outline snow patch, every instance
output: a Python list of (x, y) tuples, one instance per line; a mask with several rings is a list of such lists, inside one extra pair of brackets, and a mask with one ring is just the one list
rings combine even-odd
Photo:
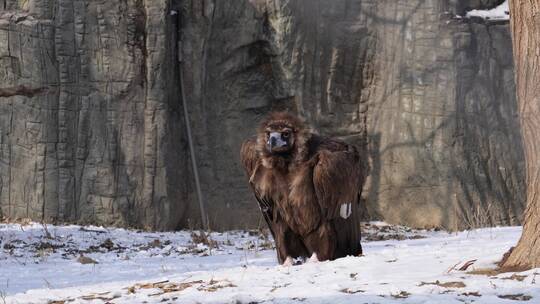
[(466, 17), (470, 18), (471, 17), (479, 17), (488, 20), (509, 20), (510, 15), (509, 14), (509, 7), (508, 0), (507, 0), (495, 8), (488, 10), (472, 10), (466, 13)]
[[(255, 231), (239, 231), (206, 234), (187, 231), (151, 233), (112, 228), (48, 225), (46, 229), (39, 225), (0, 224), (0, 303), (46, 303), (56, 301), (68, 303), (199, 303), (203, 304), (218, 303), (394, 303), (472, 303), (477, 304), (510, 303), (510, 299), (531, 299), (527, 303), (539, 303), (538, 269), (516, 274), (474, 275), (468, 271), (492, 267), (510, 247), (516, 244), (522, 231), (521, 227), (490, 228), (454, 233), (439, 231), (418, 231), (379, 222), (362, 225), (362, 230), (367, 239), (380, 241), (363, 241), (364, 256), (285, 267), (277, 265), (275, 250), (267, 244), (267, 237)], [(82, 254), (96, 260), (98, 264), (81, 264), (76, 259)]]

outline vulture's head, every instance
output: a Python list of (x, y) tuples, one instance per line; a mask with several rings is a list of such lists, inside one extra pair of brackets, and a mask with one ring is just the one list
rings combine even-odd
[(286, 112), (273, 112), (261, 124), (259, 128), (258, 140), (260, 149), (264, 151), (266, 155), (272, 156), (273, 155), (285, 156), (294, 154), (305, 143), (304, 138), (304, 125), (298, 117)]

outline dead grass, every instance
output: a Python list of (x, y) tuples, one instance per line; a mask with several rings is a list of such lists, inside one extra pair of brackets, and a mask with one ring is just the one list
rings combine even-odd
[(273, 286), (273, 288), (269, 291), (272, 292), (273, 292), (281, 288), (284, 288), (292, 284), (290, 283), (286, 283), (282, 285)]
[(407, 227), (403, 226), (391, 225), (384, 225), (382, 226), (369, 223), (363, 223), (361, 228), (362, 232), (362, 239), (365, 241), (374, 241), (397, 240), (420, 239), (425, 238), (425, 236), (420, 234), (420, 231)]
[(182, 291), (195, 285), (204, 283), (200, 280), (187, 282), (182, 282), (178, 283), (174, 282), (170, 282), (167, 280), (163, 281), (153, 283), (137, 284), (127, 288), (129, 294), (137, 293), (136, 292), (141, 289), (160, 289), (160, 292), (155, 294), (151, 294), (151, 296), (155, 296), (167, 293), (177, 292)]
[(207, 283), (203, 282), (205, 281), (200, 280), (185, 282), (171, 282), (167, 280), (158, 282), (141, 284), (136, 284), (132, 286), (127, 288), (129, 294), (137, 293), (140, 289), (159, 289), (159, 292), (149, 295), (152, 296), (157, 296), (162, 295), (168, 293), (179, 292), (192, 287), (196, 287), (198, 291), (209, 292), (214, 292), (220, 289), (238, 287), (228, 280), (216, 280), (212, 279)]
[[(186, 282), (171, 282), (168, 280), (150, 283), (140, 283), (126, 288), (128, 294), (134, 294), (145, 289), (157, 289), (158, 292), (147, 295), (152, 297), (170, 293), (179, 292), (192, 287), (197, 287), (197, 290), (205, 292), (214, 292), (220, 289), (226, 288), (237, 287), (233, 283), (227, 280), (215, 280), (211, 279), (207, 284), (202, 280), (198, 280)], [(81, 299), (87, 301), (101, 300), (105, 303), (111, 303), (114, 299), (122, 297), (119, 293), (110, 294), (112, 292), (104, 292), (100, 293), (94, 293), (81, 296), (76, 299)], [(70, 298), (66, 299), (49, 301), (48, 304), (64, 304), (75, 301), (75, 298)]]
[(211, 279), (209, 283), (198, 287), (197, 290), (199, 291), (210, 292), (214, 292), (220, 289), (227, 288), (238, 287), (231, 282), (227, 280), (218, 281), (218, 280)]
[(43, 222), (41, 222), (41, 224), (43, 228), (45, 238), (52, 240), (54, 239), (50, 232), (49, 231), (47, 225)]
[(488, 206), (480, 205), (476, 205), (471, 213), (463, 213), (462, 217), (467, 228), (472, 230), (477, 228), (493, 226), (492, 223), (492, 215), (491, 217), (493, 206), (491, 202), (486, 205)]
[(362, 293), (366, 292), (364, 290), (356, 289), (356, 290), (348, 288), (344, 288), (346, 289), (341, 289), (340, 292), (350, 294)]
[(442, 282), (438, 281), (432, 282), (421, 282), (418, 286), (430, 285), (434, 285), (446, 288), (462, 288), (466, 287), (466, 284), (460, 281)]
[(110, 295), (110, 292), (105, 292), (101, 293), (98, 293), (82, 296), (79, 298), (88, 301), (100, 300), (107, 303), (115, 299), (120, 297), (120, 295)]
[(499, 273), (498, 269), (493, 269), (487, 268), (485, 269), (477, 269), (466, 272), (468, 274), (475, 275), (494, 276), (498, 275), (500, 272)]
[(5, 291), (1, 290), (0, 291), (0, 299), (1, 299), (3, 304), (6, 304), (6, 296), (7, 296)]
[(79, 258), (78, 257), (77, 262), (84, 265), (89, 264), (98, 264), (98, 262), (91, 258), (85, 256), (81, 254)]
[(515, 280), (520, 282), (524, 280), (527, 276), (526, 275), (522, 275), (514, 274), (509, 277), (500, 278), (503, 280)]
[[(100, 293), (94, 293), (78, 297), (77, 299), (80, 299), (87, 301), (92, 301), (99, 300), (104, 302), (105, 303), (111, 303), (111, 301), (117, 298), (120, 298), (120, 295), (117, 294), (111, 295), (111, 292), (104, 292)], [(76, 300), (75, 298), (66, 298), (68, 299), (56, 300), (51, 300), (46, 303), (48, 304), (64, 304), (68, 303), (73, 302)]]
[(495, 276), (504, 273), (517, 272), (521, 272), (529, 270), (528, 268), (524, 267), (496, 267), (498, 268), (493, 268), (477, 269), (470, 271), (466, 272), (467, 274), (476, 275)]
[(528, 301), (532, 299), (532, 297), (528, 295), (520, 294), (509, 294), (507, 295), (498, 295), (499, 298), (503, 299), (507, 299), (517, 301)]
[(262, 249), (271, 250), (275, 248), (274, 243), (270, 237), (270, 233), (268, 229), (264, 228), (259, 228), (258, 231), (259, 239), (263, 242), (259, 242), (257, 247), (259, 248), (257, 249)]
[(207, 233), (201, 230), (197, 235), (197, 231), (192, 231), (191, 234), (192, 242), (195, 244), (202, 244), (207, 246), (211, 249), (215, 249), (219, 248), (219, 246), (218, 242), (214, 240), (210, 237), (210, 233)]
[(400, 291), (400, 293), (396, 294), (391, 294), (392, 297), (396, 299), (403, 299), (408, 298), (411, 294), (408, 292), (404, 291)]
[(164, 246), (160, 240), (159, 239), (155, 239), (149, 242), (145, 245), (139, 247), (139, 249), (144, 250), (148, 250), (152, 248), (163, 248)]
[(18, 224), (22, 226), (27, 226), (31, 224), (32, 222), (33, 221), (29, 218), (14, 218), (14, 219), (7, 217), (3, 217), (0, 219), (0, 223), (7, 224)]

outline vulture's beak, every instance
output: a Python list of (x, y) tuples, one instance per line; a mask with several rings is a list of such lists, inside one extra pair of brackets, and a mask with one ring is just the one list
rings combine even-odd
[(281, 134), (282, 133), (277, 132), (274, 132), (270, 133), (267, 143), (267, 148), (271, 151), (275, 148), (279, 148), (283, 147), (287, 145), (287, 142), (282, 139)]

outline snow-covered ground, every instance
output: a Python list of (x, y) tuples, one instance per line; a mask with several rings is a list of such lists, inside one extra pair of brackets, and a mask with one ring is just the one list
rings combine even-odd
[[(418, 231), (376, 223), (364, 226), (366, 240), (363, 245), (365, 255), (361, 257), (349, 257), (330, 262), (310, 263), (298, 266), (286, 267), (277, 265), (272, 243), (264, 233), (236, 231), (206, 235), (199, 232), (150, 233), (102, 227), (56, 226), (32, 223), (28, 225), (0, 224), (0, 303), (258, 303), (520, 303), (540, 303), (540, 286), (536, 281), (537, 269), (521, 273), (483, 274), (472, 274), (471, 271), (493, 267), (507, 249), (516, 243), (522, 230), (518, 227), (489, 228), (451, 234), (439, 231)], [(465, 270), (458, 270), (466, 264), (472, 264)]]

